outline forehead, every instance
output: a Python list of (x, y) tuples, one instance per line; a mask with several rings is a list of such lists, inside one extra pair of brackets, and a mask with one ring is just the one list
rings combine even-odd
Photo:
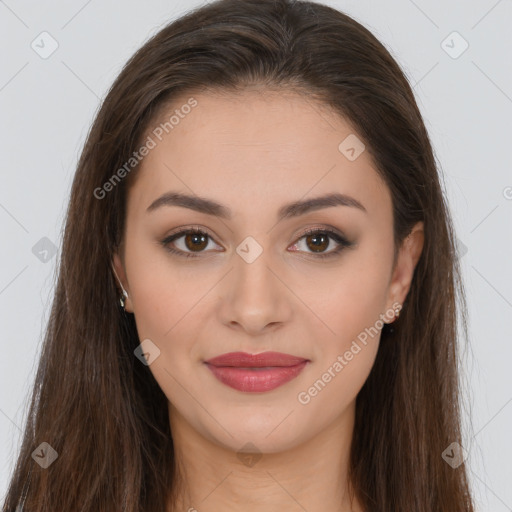
[[(231, 205), (234, 211), (243, 215), (246, 207), (263, 200), (267, 204), (275, 199), (277, 204), (309, 195), (314, 196), (333, 191), (352, 195), (362, 202), (368, 210), (391, 207), (388, 189), (377, 172), (369, 152), (363, 149), (362, 142), (353, 128), (347, 121), (324, 105), (296, 93), (252, 89), (237, 93), (213, 92), (184, 95), (174, 101), (147, 130), (147, 135), (154, 141), (154, 146), (142, 160), (135, 185), (137, 202), (141, 208), (146, 207), (159, 195), (169, 190), (177, 190), (212, 198)], [(194, 108), (182, 108), (190, 103), (191, 97), (196, 102)]]

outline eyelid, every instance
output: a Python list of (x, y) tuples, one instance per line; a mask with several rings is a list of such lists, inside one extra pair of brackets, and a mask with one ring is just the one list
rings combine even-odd
[(313, 235), (319, 233), (324, 233), (337, 244), (337, 247), (327, 252), (318, 252), (320, 253), (310, 252), (296, 251), (299, 256), (311, 260), (334, 258), (346, 249), (354, 247), (356, 243), (349, 240), (349, 238), (345, 236), (343, 232), (334, 226), (323, 224), (325, 225), (309, 227), (298, 235), (294, 236), (296, 240), (293, 245), (297, 244), (300, 240), (307, 236)]
[(184, 226), (176, 228), (169, 233), (164, 239), (168, 239), (176, 235), (181, 235), (186, 234), (189, 232), (197, 231), (208, 235), (211, 239), (215, 240), (215, 237), (209, 229), (202, 226), (196, 225), (191, 225), (187, 226)]
[[(297, 244), (302, 238), (319, 233), (324, 233), (338, 245), (336, 248), (324, 253), (320, 253), (297, 251), (293, 251), (307, 258), (312, 257), (315, 259), (327, 258), (338, 255), (345, 249), (355, 246), (355, 242), (351, 242), (344, 234), (341, 230), (333, 226), (324, 224), (324, 225), (311, 226), (295, 235), (293, 245)], [(206, 234), (211, 241), (220, 246), (215, 237), (210, 230), (202, 226), (196, 225), (178, 227), (165, 237), (161, 242), (165, 249), (173, 254), (185, 257), (202, 257), (212, 251), (188, 252), (169, 247), (170, 243), (190, 233)], [(222, 251), (213, 251), (217, 253)]]
[[(161, 242), (165, 249), (174, 254), (191, 257), (196, 257), (201, 256), (201, 253), (206, 254), (211, 251), (201, 251), (197, 253), (191, 252), (186, 252), (179, 249), (172, 248), (167, 245), (172, 242), (188, 234), (193, 233), (204, 234), (217, 245), (221, 245), (216, 241), (216, 237), (206, 228), (196, 225), (184, 226), (177, 228), (167, 235)], [(214, 252), (220, 252), (219, 250)]]

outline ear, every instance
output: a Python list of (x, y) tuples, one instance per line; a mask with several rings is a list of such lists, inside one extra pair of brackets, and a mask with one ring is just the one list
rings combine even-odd
[(114, 277), (118, 283), (120, 289), (119, 294), (120, 298), (122, 294), (122, 289), (126, 290), (128, 297), (125, 297), (125, 311), (133, 314), (133, 304), (132, 306), (130, 291), (125, 272), (123, 263), (119, 254), (116, 251), (113, 256), (112, 263), (113, 270), (115, 270)]
[(403, 241), (399, 251), (389, 286), (388, 301), (388, 308), (392, 308), (392, 305), (397, 301), (401, 306), (404, 302), (410, 289), (416, 265), (420, 257), (424, 243), (424, 222), (418, 222), (412, 229), (410, 233)]

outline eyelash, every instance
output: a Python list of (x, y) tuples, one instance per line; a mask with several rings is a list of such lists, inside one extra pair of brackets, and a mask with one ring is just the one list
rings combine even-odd
[[(326, 234), (336, 242), (339, 244), (337, 248), (326, 253), (307, 253), (312, 255), (316, 258), (324, 259), (336, 256), (346, 248), (352, 247), (354, 243), (350, 242), (336, 231), (328, 228), (313, 228), (305, 231), (297, 240), (298, 241), (307, 236), (319, 234)], [(200, 253), (194, 254), (175, 249), (169, 246), (170, 243), (188, 234), (194, 234), (205, 235), (213, 241), (213, 237), (207, 232), (197, 227), (192, 227), (173, 234), (160, 241), (166, 250), (173, 254), (184, 257), (189, 258), (199, 257)]]

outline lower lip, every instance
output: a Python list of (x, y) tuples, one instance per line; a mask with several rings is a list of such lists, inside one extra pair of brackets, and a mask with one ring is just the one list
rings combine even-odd
[(226, 385), (243, 392), (263, 392), (272, 390), (286, 383), (299, 375), (309, 361), (304, 361), (294, 366), (286, 367), (273, 367), (266, 369), (259, 369), (255, 370), (246, 368), (236, 367), (222, 367), (216, 366), (206, 363), (216, 378)]

